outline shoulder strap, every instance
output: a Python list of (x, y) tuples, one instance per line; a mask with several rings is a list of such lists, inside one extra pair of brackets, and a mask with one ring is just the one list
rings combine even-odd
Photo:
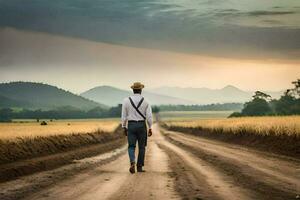
[(146, 118), (140, 111), (138, 108), (140, 107), (144, 99), (144, 98), (141, 99), (138, 105), (139, 106), (136, 106), (130, 96), (129, 99), (131, 104), (140, 116), (145, 120)]
[(137, 107), (138, 109), (140, 107), (144, 100), (144, 97), (142, 97), (142, 98), (138, 104)]

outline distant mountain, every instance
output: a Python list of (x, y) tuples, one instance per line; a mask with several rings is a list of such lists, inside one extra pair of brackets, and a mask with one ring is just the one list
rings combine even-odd
[[(171, 96), (179, 98), (184, 98), (191, 101), (195, 102), (198, 104), (224, 103), (230, 103), (232, 102), (243, 103), (250, 100), (254, 93), (254, 91), (244, 91), (234, 86), (229, 85), (221, 89), (198, 88), (191, 88), (169, 87), (162, 87), (154, 89), (151, 90), (152, 93)], [(278, 98), (282, 95), (283, 91), (277, 92), (267, 92), (269, 91), (265, 92), (269, 94), (274, 98)]]
[(0, 108), (17, 107), (25, 106), (28, 107), (30, 106), (30, 103), (23, 101), (14, 100), (0, 95)]
[[(96, 107), (107, 108), (107, 106), (114, 106), (121, 103), (125, 97), (127, 97), (133, 93), (128, 90), (124, 90), (109, 86), (102, 86), (96, 87), (84, 92), (80, 96), (56, 87), (47, 84), (27, 82), (12, 82), (10, 83), (0, 83), (0, 108), (11, 107), (34, 109), (41, 109), (46, 110), (69, 106), (72, 107), (85, 110), (91, 109)], [(254, 92), (244, 91), (232, 86), (227, 86), (221, 89), (197, 88), (163, 87), (146, 91), (143, 91), (143, 96), (150, 101), (151, 105), (182, 105), (201, 104), (224, 103), (229, 103), (234, 102), (239, 103), (243, 103), (250, 100)], [(274, 98), (280, 97), (284, 92), (266, 92)]]
[[(114, 87), (108, 86), (99, 86), (82, 93), (81, 96), (110, 106), (114, 106), (122, 103), (123, 99), (131, 95), (132, 93), (131, 91), (123, 90)], [(170, 105), (183, 104), (193, 104), (194, 102), (180, 98), (172, 97), (166, 95), (162, 95), (149, 92), (145, 91), (145, 93), (143, 90), (143, 95), (146, 99), (150, 101), (152, 105), (165, 105), (172, 104)]]
[(40, 83), (24, 82), (13, 82), (9, 83), (0, 83), (0, 107), (17, 107), (35, 109), (52, 109), (67, 106), (71, 106), (80, 109), (85, 109), (83, 110), (91, 109), (96, 107), (100, 107), (104, 108), (105, 106), (69, 92), (50, 85)]

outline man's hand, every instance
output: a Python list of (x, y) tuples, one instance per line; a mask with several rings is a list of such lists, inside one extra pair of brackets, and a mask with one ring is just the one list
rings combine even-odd
[(150, 128), (148, 132), (148, 136), (151, 137), (152, 135), (152, 129)]
[(123, 129), (124, 131), (124, 135), (127, 136), (128, 134), (128, 130), (125, 126)]

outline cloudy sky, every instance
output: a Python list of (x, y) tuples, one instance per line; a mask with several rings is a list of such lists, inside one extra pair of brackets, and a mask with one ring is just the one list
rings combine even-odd
[(220, 88), (226, 85), (231, 84), (246, 90), (262, 89), (267, 90), (279, 90), (290, 87), (290, 82), (300, 77), (300, 0), (292, 0), (192, 0), (61, 0), (0, 0), (0, 82), (19, 80), (44, 82), (62, 87), (77, 93), (94, 86), (105, 84), (125, 88), (134, 80), (144, 81), (150, 88), (162, 86), (200, 87)]

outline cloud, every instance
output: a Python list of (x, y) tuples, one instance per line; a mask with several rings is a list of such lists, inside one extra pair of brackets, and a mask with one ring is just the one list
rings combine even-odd
[(297, 12), (291, 11), (261, 11), (257, 10), (259, 11), (254, 11), (241, 13), (242, 15), (253, 16), (257, 16), (272, 15), (283, 15), (290, 14), (294, 14)]
[(282, 22), (278, 20), (266, 19), (264, 20), (262, 20), (262, 22), (267, 23), (273, 25), (282, 25)]
[(282, 15), (292, 14), (296, 14), (298, 12), (292, 11), (263, 11), (259, 10), (246, 12), (243, 12), (236, 9), (223, 9), (225, 10), (217, 11), (216, 14), (218, 16), (224, 16), (241, 17), (246, 17), (244, 16), (252, 17), (265, 16)]
[(154, 50), (127, 47), (72, 38), (57, 36), (49, 34), (8, 29), (0, 30), (0, 36), (3, 40), (0, 46), (0, 55), (4, 55), (10, 62), (1, 63), (0, 57), (0, 80), (5, 82), (16, 80), (43, 82), (51, 84), (77, 92), (80, 92), (95, 86), (105, 84), (120, 87), (126, 87), (136, 80), (137, 77), (151, 87), (158, 87), (164, 85), (168, 85), (188, 87), (201, 87), (205, 86), (214, 88), (221, 87), (228, 84), (232, 84), (244, 88), (261, 88), (276, 90), (290, 85), (291, 81), (296, 79), (300, 71), (299, 65), (300, 61), (282, 60), (269, 61), (265, 58), (262, 60), (248, 60), (221, 58), (202, 55), (197, 55), (185, 54)]
[[(75, 0), (45, 1), (27, 0), (25, 5), (21, 0), (0, 1), (0, 27), (12, 27), (17, 29), (44, 32), (52, 34), (85, 39), (100, 42), (145, 48), (197, 54), (205, 54), (214, 56), (244, 58), (290, 57), (289, 51), (299, 50), (299, 43), (300, 25), (297, 21), (297, 12), (287, 10), (293, 6), (290, 0), (285, 0), (291, 6), (283, 6), (286, 10), (278, 10), (274, 11), (272, 2), (268, 3), (258, 3), (254, 6), (251, 1), (240, 5), (238, 0), (225, 1), (213, 0), (205, 0), (201, 1), (189, 0), (184, 1), (158, 0), (154, 2), (150, 0), (136, 0), (124, 1), (114, 0), (106, 1), (84, 0)], [(253, 11), (247, 11), (250, 3)], [(280, 17), (285, 18), (285, 20), (276, 19)], [(293, 59), (299, 59), (296, 55)]]

